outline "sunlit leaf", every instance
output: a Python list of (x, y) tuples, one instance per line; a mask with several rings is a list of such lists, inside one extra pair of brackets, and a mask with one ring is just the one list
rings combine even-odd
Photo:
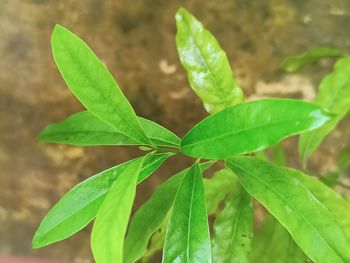
[(205, 262), (212, 262), (211, 248), (207, 214), (204, 195), (204, 190), (200, 168), (196, 162), (184, 177), (176, 195), (173, 208), (167, 228), (164, 248), (163, 253), (163, 262), (194, 262), (198, 263)]
[(230, 108), (224, 110), (206, 118), (191, 129), (184, 137), (181, 144), (181, 151), (190, 156), (198, 158), (213, 159), (224, 159), (234, 155), (258, 151), (268, 147), (274, 145), (286, 137), (318, 128), (330, 119), (330, 115), (321, 108), (312, 104), (298, 100), (284, 99), (265, 99), (262, 100), (239, 104)]
[[(68, 144), (70, 145), (83, 146), (108, 145), (139, 145), (141, 143), (125, 135), (87, 111), (83, 111), (72, 115), (65, 120), (61, 122), (49, 125), (43, 130), (39, 136), (39, 139), (46, 142)], [(165, 128), (149, 120), (139, 117), (138, 118), (148, 137), (154, 145), (163, 146), (180, 146), (180, 139), (174, 134)]]
[(144, 144), (151, 144), (145, 133), (132, 107), (105, 66), (96, 56), (90, 48), (79, 38), (67, 29), (57, 24), (52, 35), (52, 51), (56, 64), (68, 86), (73, 93), (78, 99), (91, 113), (112, 126), (124, 135)]
[(323, 58), (336, 58), (344, 56), (344, 53), (340, 50), (333, 48), (313, 48), (300, 55), (287, 57), (281, 64), (281, 68), (288, 72), (293, 72), (297, 71), (307, 64), (313, 63)]
[[(74, 187), (62, 197), (48, 213), (43, 220), (35, 234), (33, 241), (33, 247), (38, 248), (64, 239), (78, 232), (94, 219), (100, 206), (111, 187), (114, 182), (125, 169), (129, 166), (144, 158), (137, 158), (113, 167), (87, 179)], [(169, 156), (169, 154), (151, 154), (146, 157), (137, 180), (139, 184), (155, 171)]]
[(202, 100), (207, 111), (213, 113), (220, 111), (243, 101), (243, 94), (234, 77), (226, 55), (212, 34), (204, 28), (202, 24), (186, 10), (182, 8), (176, 13), (176, 22), (177, 28), (176, 43), (181, 62), (186, 69), (191, 87)]
[(124, 237), (127, 229), (129, 218), (136, 193), (136, 186), (143, 160), (143, 158), (139, 158), (124, 169), (116, 179), (98, 211), (93, 227), (91, 235), (91, 247), (96, 263), (100, 263), (123, 262), (123, 255)]
[(247, 157), (232, 157), (227, 162), (228, 167), (232, 169), (238, 177), (243, 187), (258, 201), (265, 206), (274, 217), (286, 228), (300, 248), (304, 251), (307, 256), (315, 262), (330, 262), (335, 263), (346, 262), (350, 262), (350, 244), (347, 239), (341, 225), (336, 219), (335, 215), (331, 209), (323, 204), (318, 195), (310, 187), (317, 182), (320, 186), (327, 187), (325, 185), (306, 176), (300, 172), (292, 169), (278, 167), (255, 158)]
[(212, 243), (213, 249), (213, 262), (247, 263), (249, 262), (249, 257), (251, 249), (251, 242), (253, 233), (253, 215), (252, 198), (242, 187), (236, 178), (232, 181), (236, 182), (231, 189), (231, 194), (225, 199), (225, 206), (214, 222), (214, 235)]
[(333, 72), (325, 77), (321, 82), (317, 96), (313, 102), (327, 109), (332, 113), (335, 114), (335, 117), (318, 129), (308, 133), (303, 134), (300, 138), (299, 147), (299, 152), (304, 164), (307, 161), (322, 141), (336, 126), (341, 119), (346, 115), (350, 108), (350, 58), (342, 58), (335, 64)]

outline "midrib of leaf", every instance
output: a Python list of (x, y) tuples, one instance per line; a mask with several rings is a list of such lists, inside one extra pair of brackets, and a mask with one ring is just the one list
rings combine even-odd
[(236, 217), (235, 225), (234, 226), (233, 235), (230, 241), (230, 243), (228, 247), (227, 248), (227, 253), (229, 256), (228, 260), (225, 262), (230, 262), (229, 259), (230, 259), (234, 256), (233, 253), (234, 251), (229, 249), (231, 248), (233, 243), (237, 236), (236, 235), (237, 225), (241, 215), (242, 210), (241, 207), (243, 201), (242, 200), (242, 195), (241, 197), (242, 190), (240, 194), (239, 206), (237, 206), (241, 209), (238, 209), (238, 213)]
[[(95, 81), (90, 81), (91, 77), (88, 73), (84, 63), (80, 63), (80, 67), (76, 67), (81, 74), (85, 77), (84, 79), (88, 82), (90, 86), (95, 86), (90, 84), (92, 84), (96, 83), (96, 79), (93, 80)], [(117, 110), (113, 113), (117, 114), (120, 119), (132, 129), (135, 133), (148, 140), (151, 145), (153, 145), (149, 140), (145, 133), (143, 134), (137, 129), (132, 125), (128, 125), (129, 122), (124, 118), (123, 114), (120, 114)], [(111, 77), (116, 87), (114, 88), (118, 89), (118, 86), (115, 81), (112, 75), (108, 70), (107, 68), (102, 62), (83, 41), (82, 43), (83, 45), (88, 48), (88, 50), (95, 59), (102, 64), (105, 69), (107, 74)], [(67, 48), (65, 41), (60, 41), (63, 46), (66, 47), (65, 49), (67, 53), (70, 57), (72, 62), (73, 61), (77, 59), (74, 58), (79, 56), (80, 58), (82, 49), (78, 47), (78, 54), (75, 56), (72, 53), (69, 47)], [(104, 101), (108, 101), (108, 99), (105, 94), (102, 91), (100, 94), (103, 98)], [(133, 139), (142, 144), (145, 143), (138, 139), (132, 138)], [(106, 121), (102, 120), (110, 125), (114, 128), (116, 128), (114, 125)], [(101, 120), (101, 118), (94, 114), (96, 113), (90, 112), (92, 114), (97, 118)], [(131, 106), (127, 100), (128, 99), (125, 99), (125, 103), (129, 106), (131, 107)], [(121, 133), (125, 136), (130, 138), (130, 136), (125, 134), (124, 132), (119, 132)], [(140, 126), (142, 130), (143, 128), (141, 125), (138, 120), (135, 121), (139, 123), (139, 127)], [(61, 40), (63, 39), (60, 36)], [(78, 39), (81, 41), (83, 40)], [(73, 64), (76, 65), (76, 63)]]
[[(227, 98), (227, 94), (223, 91), (222, 87), (220, 86), (213, 73), (212, 70), (211, 66), (208, 64), (204, 57), (203, 52), (201, 48), (198, 44), (194, 35), (191, 30), (189, 30), (191, 37), (195, 46), (198, 49), (200, 56), (201, 59), (204, 64), (208, 69), (209, 74), (215, 85), (217, 89), (221, 95), (220, 98), (224, 100), (224, 103), (226, 109), (229, 105), (230, 105)], [(190, 27), (186, 17), (184, 20), (185, 21), (188, 28), (190, 29)], [(202, 31), (204, 31), (207, 29), (202, 28)]]
[(190, 245), (189, 247), (190, 241), (191, 226), (192, 216), (192, 212), (193, 200), (194, 192), (196, 181), (197, 174), (197, 170), (195, 167), (195, 172), (193, 176), (193, 182), (191, 195), (190, 206), (189, 214), (188, 219), (188, 224), (187, 233), (188, 231), (187, 240), (187, 245), (186, 254), (187, 262), (191, 262), (190, 259)]
[[(293, 205), (289, 203), (285, 197), (271, 187), (270, 186), (268, 183), (260, 179), (260, 177), (256, 176), (252, 173), (251, 173), (247, 170), (235, 164), (233, 165), (235, 166), (249, 174), (253, 177), (259, 181), (263, 184), (278, 196), (287, 204), (294, 208), (294, 209), (299, 215), (299, 216), (303, 218), (307, 224), (311, 226), (311, 227), (314, 231), (333, 252), (342, 260), (343, 260), (341, 255), (335, 250), (334, 250), (322, 236), (314, 225), (306, 219), (302, 213)], [(329, 212), (319, 201), (303, 184), (300, 184), (309, 194), (313, 196), (318, 203), (319, 203)], [(233, 164), (233, 162), (230, 163)]]
[(221, 139), (222, 138), (228, 136), (234, 135), (243, 132), (245, 132), (258, 129), (266, 126), (282, 124), (292, 121), (301, 121), (312, 120), (312, 118), (297, 118), (299, 119), (294, 119), (284, 120), (276, 122), (270, 122), (259, 125), (252, 127), (244, 129), (237, 130), (232, 132), (228, 132), (215, 137), (207, 138), (190, 144), (186, 144), (183, 148), (187, 148), (198, 144), (202, 144), (203, 142)]

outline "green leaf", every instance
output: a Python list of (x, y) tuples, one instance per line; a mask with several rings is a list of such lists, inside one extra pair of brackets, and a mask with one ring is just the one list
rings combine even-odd
[(67, 29), (57, 24), (52, 35), (52, 51), (56, 64), (68, 86), (73, 93), (78, 99), (91, 113), (107, 123), (125, 135), (143, 144), (151, 144), (137, 118), (135, 113), (130, 104), (105, 66), (96, 56), (90, 48), (79, 38)]
[[(213, 262), (247, 263), (249, 262), (249, 257), (251, 249), (251, 242), (253, 234), (253, 215), (252, 198), (241, 186), (237, 179), (235, 179), (234, 187), (231, 188), (232, 193), (226, 198), (224, 208), (214, 222), (214, 237), (212, 242), (213, 248)], [(259, 262), (258, 260), (253, 262)]]
[(214, 214), (218, 209), (219, 205), (232, 190), (234, 186), (235, 182), (235, 177), (233, 173), (230, 169), (222, 169), (214, 173), (215, 174), (210, 178), (204, 178), (203, 181), (205, 192), (205, 196), (208, 215)]
[[(227, 162), (228, 167), (232, 169), (238, 177), (243, 187), (258, 201), (267, 208), (272, 215), (286, 228), (300, 248), (302, 249), (309, 258), (315, 262), (328, 262), (337, 263), (350, 262), (350, 244), (347, 240), (340, 224), (336, 221), (336, 217), (329, 208), (325, 206), (317, 195), (310, 188), (314, 181), (300, 172), (292, 169), (278, 167), (257, 159), (248, 157), (232, 157)], [(318, 182), (321, 185), (325, 187), (322, 183)]]
[[(141, 143), (125, 135), (87, 111), (83, 111), (72, 115), (65, 120), (61, 122), (49, 125), (43, 130), (38, 138), (42, 141), (53, 143), (60, 143), (78, 146), (114, 145), (139, 145)], [(174, 134), (165, 128), (152, 121), (139, 117), (138, 118), (152, 144), (160, 146), (165, 146), (178, 147), (180, 144), (180, 139)]]
[[(74, 187), (62, 197), (48, 213), (43, 220), (35, 234), (32, 244), (34, 248), (42, 247), (64, 239), (78, 232), (94, 219), (100, 206), (111, 187), (114, 182), (127, 167), (142, 159), (144, 157), (134, 159), (111, 168), (93, 176), (80, 183)], [(141, 169), (138, 179), (138, 183), (142, 182), (158, 168), (170, 155), (168, 154), (149, 154), (146, 158)]]
[(259, 231), (253, 238), (253, 246), (251, 258), (251, 262), (268, 263), (307, 263), (307, 257), (294, 241), (288, 232), (276, 219), (270, 215), (265, 218), (264, 222)]
[(171, 216), (167, 227), (165, 243), (163, 253), (163, 262), (187, 262), (189, 263), (194, 262), (198, 263), (203, 262), (212, 262), (210, 239), (207, 214), (204, 195), (204, 191), (201, 173), (199, 165), (197, 163), (191, 167), (191, 168), (185, 176), (178, 190), (175, 200)]
[(272, 158), (272, 163), (278, 166), (285, 166), (287, 163), (285, 153), (283, 147), (282, 148), (281, 144), (278, 144), (272, 147), (272, 153), (271, 160)]
[[(189, 168), (182, 171), (171, 177), (159, 187), (157, 189), (152, 195), (150, 199), (140, 207), (131, 220), (127, 236), (125, 240), (124, 253), (124, 262), (134, 262), (143, 256), (146, 250), (148, 242), (151, 236), (161, 225), (172, 206), (178, 189), (184, 177), (189, 172)], [(200, 165), (202, 171), (206, 170), (212, 163), (208, 162)]]
[(310, 49), (306, 52), (300, 55), (296, 56), (292, 56), (288, 57), (282, 62), (281, 67), (284, 70), (288, 72), (293, 72), (297, 71), (307, 64), (313, 63), (323, 58), (336, 58), (344, 56), (344, 53), (340, 50), (333, 48), (313, 48), (311, 49)]
[(96, 263), (100, 263), (123, 262), (123, 255), (124, 237), (126, 232), (131, 211), (136, 192), (137, 181), (144, 158), (139, 158), (123, 170), (113, 184), (111, 188), (98, 211), (93, 227), (91, 235), (91, 246), (94, 258)]
[(350, 147), (348, 147), (344, 149), (340, 152), (337, 162), (338, 164), (338, 168), (341, 175), (344, 175), (345, 172), (348, 167), (349, 167), (350, 163)]
[(327, 109), (336, 116), (333, 119), (318, 129), (302, 135), (299, 142), (299, 152), (302, 159), (305, 164), (324, 138), (333, 130), (341, 119), (345, 117), (350, 108), (350, 58), (342, 58), (335, 64), (333, 72), (325, 77), (320, 84), (318, 95), (313, 102)]
[(243, 94), (234, 77), (227, 57), (212, 34), (204, 28), (202, 24), (185, 9), (180, 8), (176, 15), (176, 22), (177, 28), (176, 43), (181, 62), (187, 71), (190, 84), (193, 89), (203, 102), (206, 110), (212, 114), (239, 103), (243, 101)]
[(234, 155), (258, 151), (276, 144), (284, 138), (303, 132), (312, 130), (318, 128), (330, 119), (330, 115), (321, 108), (312, 104), (298, 100), (284, 99), (265, 99), (246, 103), (242, 103), (222, 111), (206, 118), (190, 130), (183, 139), (181, 145), (181, 150), (183, 153), (196, 158), (215, 159), (224, 159)]

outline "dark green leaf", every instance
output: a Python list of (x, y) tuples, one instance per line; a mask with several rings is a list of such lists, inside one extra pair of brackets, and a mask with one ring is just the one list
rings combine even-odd
[[(108, 124), (99, 119), (88, 111), (84, 111), (72, 115), (62, 122), (52, 124), (46, 127), (39, 136), (40, 141), (55, 143), (60, 143), (79, 146), (112, 145), (140, 145), (140, 142), (136, 141), (120, 132)], [(138, 118), (148, 137), (154, 145), (163, 146), (174, 146), (176, 147), (180, 145), (180, 139), (174, 134), (165, 128), (149, 120), (139, 117)]]
[(283, 69), (288, 72), (294, 72), (300, 69), (305, 65), (308, 64), (313, 63), (323, 58), (329, 58), (331, 57), (336, 58), (344, 56), (343, 52), (337, 49), (333, 48), (314, 48), (310, 49), (306, 52), (300, 55), (296, 56), (292, 56), (287, 58), (282, 62), (281, 67)]
[[(178, 189), (182, 181), (184, 176), (188, 173), (189, 169), (185, 169), (170, 178), (165, 182), (156, 190), (148, 201), (140, 207), (131, 220), (127, 236), (125, 241), (124, 252), (124, 262), (134, 262), (140, 258), (145, 253), (150, 236), (158, 229), (159, 229), (161, 225), (172, 206)], [(202, 172), (211, 165), (211, 162), (200, 164)]]
[(207, 111), (213, 113), (220, 111), (243, 101), (243, 94), (234, 77), (226, 55), (212, 34), (204, 28), (202, 24), (186, 10), (182, 8), (176, 13), (176, 23), (177, 27), (176, 44), (181, 61), (187, 72), (191, 87), (202, 100)]
[(213, 261), (216, 262), (244, 263), (248, 263), (251, 249), (251, 241), (253, 233), (253, 217), (252, 198), (241, 186), (237, 179), (234, 179), (234, 187), (231, 188), (231, 194), (226, 199), (224, 208), (214, 222), (214, 237), (212, 242), (213, 246)]
[(125, 135), (143, 144), (151, 144), (137, 118), (135, 113), (130, 104), (105, 66), (85, 43), (75, 35), (64, 27), (57, 25), (52, 36), (52, 51), (56, 64), (68, 86), (73, 93), (78, 99), (90, 112), (116, 129)]
[(273, 145), (285, 138), (299, 133), (312, 130), (318, 128), (330, 119), (330, 115), (319, 107), (309, 103), (298, 100), (284, 99), (265, 99), (246, 103), (242, 103), (222, 111), (206, 118), (189, 131), (182, 140), (181, 147), (181, 151), (190, 156), (198, 158), (217, 159), (224, 159), (234, 155), (258, 151)]
[[(114, 182), (123, 171), (129, 166), (143, 158), (137, 158), (113, 167), (87, 179), (74, 187), (60, 199), (44, 218), (35, 234), (33, 241), (33, 247), (36, 248), (42, 247), (69, 237), (83, 228), (95, 217), (100, 206), (111, 187)], [(138, 178), (138, 183), (142, 182), (158, 168), (169, 156), (169, 154), (152, 154), (147, 156), (144, 162)]]
[(288, 232), (276, 219), (269, 215), (265, 218), (264, 222), (259, 231), (253, 238), (253, 246), (251, 258), (251, 262), (268, 263), (307, 263), (307, 257), (294, 241)]
[(210, 239), (207, 215), (201, 171), (199, 166), (196, 162), (184, 177), (177, 193), (167, 229), (165, 243), (163, 253), (163, 262), (187, 262), (189, 263), (194, 262), (198, 263), (203, 262), (212, 262)]
[(123, 255), (124, 237), (126, 232), (131, 211), (136, 192), (136, 188), (137, 182), (144, 158), (140, 158), (127, 166), (119, 175), (117, 179), (116, 179), (98, 211), (93, 227), (91, 235), (91, 246), (94, 258), (96, 263), (100, 263), (123, 262)]
[(350, 163), (350, 147), (343, 149), (340, 154), (338, 158), (338, 168), (341, 175), (343, 175), (348, 167), (349, 167)]
[(266, 207), (273, 216), (279, 220), (282, 225), (286, 228), (300, 248), (304, 251), (307, 256), (315, 262), (328, 262), (337, 263), (350, 262), (350, 244), (347, 239), (342, 228), (342, 225), (338, 223), (334, 214), (328, 207), (324, 205), (317, 194), (310, 189), (315, 182), (324, 187), (325, 185), (306, 176), (300, 172), (292, 169), (278, 167), (257, 159), (249, 157), (233, 157), (228, 160), (227, 164), (235, 173), (238, 177), (243, 187), (257, 200)]
[(308, 133), (303, 134), (300, 138), (299, 147), (299, 153), (305, 165), (310, 157), (324, 138), (326, 136), (333, 130), (341, 119), (345, 117), (350, 108), (350, 58), (342, 58), (335, 64), (333, 72), (323, 79), (320, 85), (318, 94), (316, 98), (313, 102), (318, 105), (327, 109), (336, 116), (333, 119), (318, 129)]

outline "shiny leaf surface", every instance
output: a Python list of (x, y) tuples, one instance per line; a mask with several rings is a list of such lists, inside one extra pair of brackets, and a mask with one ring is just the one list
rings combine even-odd
[(242, 187), (235, 177), (235, 183), (231, 190), (232, 193), (225, 199), (225, 206), (214, 222), (214, 235), (212, 243), (213, 251), (213, 262), (247, 263), (249, 262), (249, 257), (251, 249), (251, 242), (253, 234), (253, 215), (252, 198)]
[(136, 192), (136, 188), (137, 182), (144, 158), (139, 158), (127, 166), (119, 175), (117, 179), (116, 179), (98, 211), (93, 227), (91, 235), (91, 247), (93, 254), (96, 263), (100, 263), (123, 262), (123, 255), (124, 237), (126, 232), (131, 211)]
[[(35, 234), (33, 241), (33, 248), (39, 248), (64, 239), (78, 232), (94, 219), (100, 206), (111, 187), (114, 182), (125, 169), (142, 158), (137, 158), (111, 168), (93, 176), (80, 183), (74, 187), (62, 197), (48, 213), (43, 220)], [(169, 156), (169, 154), (156, 154), (152, 155), (148, 155), (145, 160), (141, 169), (138, 179), (138, 183), (142, 182), (158, 168)]]
[(207, 214), (204, 195), (204, 190), (200, 168), (197, 163), (190, 168), (190, 169), (183, 179), (176, 195), (173, 208), (167, 228), (164, 248), (163, 253), (163, 262), (186, 262), (191, 263), (212, 262), (211, 248)]
[(258, 233), (254, 236), (253, 241), (253, 246), (251, 258), (251, 262), (268, 263), (307, 263), (307, 257), (294, 241), (286, 229), (275, 219), (270, 215), (265, 218), (265, 219)]
[(300, 248), (304, 251), (306, 255), (316, 263), (321, 262), (350, 262), (350, 246), (340, 225), (331, 210), (324, 205), (320, 199), (310, 188), (305, 182), (312, 184), (315, 182), (309, 180), (311, 179), (298, 171), (286, 168), (281, 168), (255, 158), (247, 157), (232, 157), (227, 162), (228, 167), (232, 169), (238, 177), (243, 187), (258, 201), (265, 206), (274, 217), (286, 228)]
[(299, 150), (300, 155), (304, 163), (307, 161), (322, 141), (336, 126), (341, 119), (346, 115), (350, 108), (350, 58), (342, 58), (335, 64), (333, 72), (325, 77), (320, 84), (318, 94), (313, 102), (327, 109), (336, 116), (333, 119), (318, 129), (308, 133), (304, 134), (300, 137)]
[[(88, 111), (84, 111), (72, 115), (65, 120), (61, 122), (49, 125), (43, 130), (39, 136), (40, 140), (45, 142), (66, 144), (78, 146), (114, 145), (140, 145), (140, 142), (136, 141), (120, 132), (108, 124), (99, 119)], [(180, 139), (174, 134), (165, 128), (152, 121), (139, 117), (138, 118), (148, 137), (154, 145), (163, 146), (170, 146), (175, 147), (180, 145)]]
[(319, 107), (309, 103), (298, 100), (284, 99), (265, 99), (246, 103), (242, 103), (222, 111), (206, 118), (190, 130), (183, 139), (181, 145), (181, 150), (183, 153), (196, 158), (215, 159), (224, 159), (234, 155), (258, 151), (273, 145), (285, 138), (299, 133), (312, 130), (318, 128), (330, 119), (330, 115)]
[(283, 69), (288, 72), (293, 72), (297, 71), (307, 64), (313, 63), (323, 58), (336, 58), (344, 56), (343, 52), (337, 49), (333, 48), (313, 48), (311, 49), (310, 49), (306, 52), (300, 55), (296, 56), (292, 56), (287, 58), (282, 62), (281, 67)]
[(52, 35), (52, 51), (56, 64), (68, 86), (73, 93), (78, 99), (91, 113), (112, 126), (126, 136), (144, 144), (151, 144), (137, 118), (135, 113), (130, 104), (105, 66), (96, 56), (90, 48), (79, 38), (67, 29), (57, 24)]
[(202, 100), (207, 111), (213, 113), (220, 111), (243, 101), (243, 94), (234, 77), (227, 57), (212, 34), (204, 28), (202, 24), (186, 10), (182, 8), (176, 13), (176, 24), (177, 28), (176, 43), (181, 62), (186, 69), (191, 87)]
[[(124, 262), (134, 262), (140, 258), (145, 253), (148, 242), (151, 236), (161, 225), (172, 206), (178, 189), (185, 175), (189, 172), (189, 168), (182, 171), (171, 177), (160, 186), (157, 189), (152, 195), (151, 198), (140, 207), (131, 220), (127, 236), (125, 240), (124, 252), (125, 252)], [(200, 164), (201, 171), (203, 171), (211, 165), (211, 162)]]

